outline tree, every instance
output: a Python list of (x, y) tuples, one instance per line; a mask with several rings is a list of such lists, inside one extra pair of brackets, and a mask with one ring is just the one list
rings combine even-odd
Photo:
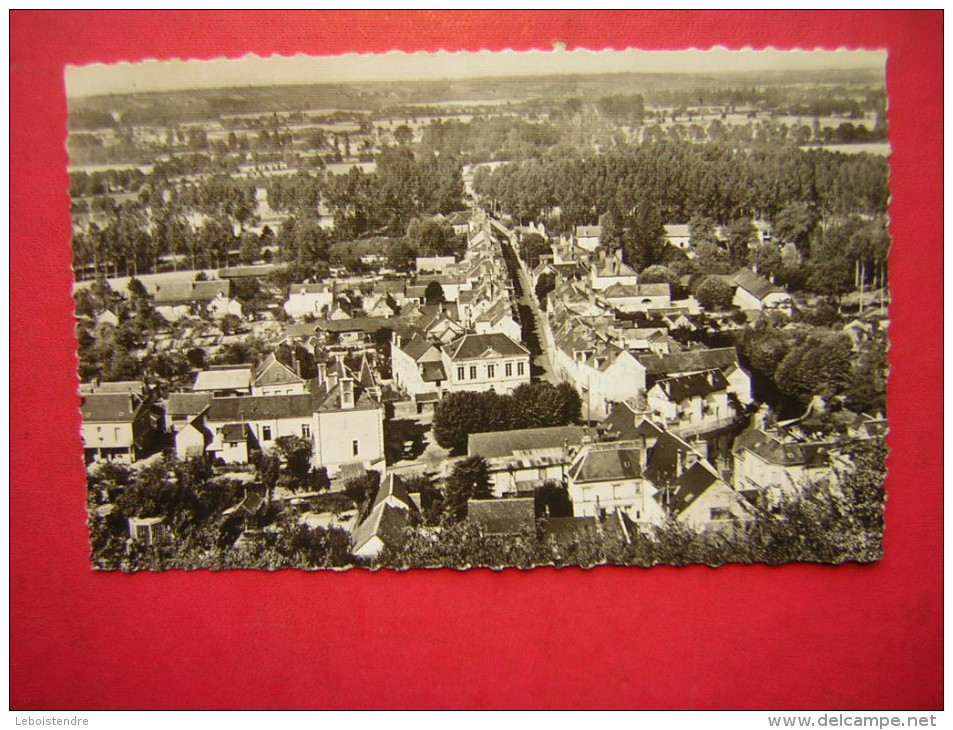
[(713, 276), (708, 276), (700, 283), (695, 292), (695, 297), (704, 309), (712, 311), (718, 311), (726, 309), (731, 306), (734, 293), (733, 288), (721, 279)]
[(667, 266), (661, 265), (654, 265), (646, 268), (642, 273), (639, 279), (640, 283), (648, 284), (653, 283), (665, 283), (674, 286), (678, 279), (678, 274), (672, 269)]
[(551, 253), (551, 249), (549, 243), (542, 235), (535, 233), (529, 233), (522, 237), (520, 241), (519, 248), (521, 256), (530, 269), (534, 269), (540, 262), (540, 257)]
[(430, 281), (427, 285), (425, 291), (425, 300), (427, 304), (441, 304), (446, 301), (442, 285), (436, 281)]
[(794, 243), (800, 251), (808, 251), (811, 236), (819, 223), (819, 218), (817, 212), (808, 202), (792, 202), (782, 208), (775, 217), (773, 225), (774, 235), (783, 243)]
[(540, 275), (535, 286), (535, 294), (541, 305), (545, 307), (545, 302), (547, 295), (555, 289), (556, 281), (555, 274), (547, 271)]
[(751, 246), (748, 251), (748, 258), (747, 262), (750, 267), (758, 273), (766, 277), (776, 277), (782, 272), (782, 258), (781, 253), (777, 246), (770, 242), (762, 242)]
[(281, 477), (279, 483), (293, 492), (309, 488), (311, 484), (311, 475), (312, 471), (311, 460), (313, 446), (310, 440), (294, 436), (282, 436), (275, 440), (274, 449), (281, 462)]
[(547, 480), (534, 490), (536, 517), (573, 517), (572, 503), (565, 485), (560, 484), (553, 480)]
[(758, 232), (752, 221), (746, 218), (740, 218), (735, 220), (727, 227), (725, 240), (730, 261), (734, 267), (742, 266), (747, 262), (749, 248), (758, 241)]
[(457, 521), (466, 516), (467, 502), (471, 499), (487, 499), (493, 496), (491, 486), (488, 463), (484, 457), (477, 455), (459, 461), (455, 463), (444, 486), (444, 494), (447, 517), (453, 521)]
[(774, 379), (781, 391), (796, 398), (806, 405), (816, 395), (829, 399), (843, 393), (852, 381), (853, 350), (850, 340), (846, 335), (817, 333), (809, 336), (801, 343), (793, 347), (779, 364)]
[(348, 479), (345, 484), (345, 493), (354, 503), (359, 510), (359, 518), (363, 518), (367, 514), (380, 486), (380, 473), (375, 470), (367, 471), (362, 475)]

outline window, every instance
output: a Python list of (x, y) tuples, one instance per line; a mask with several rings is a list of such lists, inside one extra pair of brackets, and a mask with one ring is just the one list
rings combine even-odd
[(511, 377), (512, 375), (512, 363), (506, 363), (504, 367), (505, 369), (505, 377)]
[(461, 366), (457, 368), (457, 378), (460, 382), (461, 381), (465, 380), (465, 368)]
[(270, 441), (272, 437), (272, 430), (270, 426), (262, 426), (262, 439), (265, 441)]
[(114, 440), (119, 441), (120, 437), (120, 428), (115, 426), (114, 431)]
[(352, 443), (352, 452), (354, 456), (360, 455), (359, 454), (359, 441), (357, 440), (353, 440)]
[(477, 379), (477, 367), (475, 366), (470, 366), (469, 371), (470, 379), (473, 380)]
[(309, 424), (303, 424), (301, 428), (302, 436), (303, 438), (308, 439), (311, 437), (311, 430)]
[(492, 380), (495, 376), (495, 365), (488, 365), (487, 368), (487, 378)]
[(524, 375), (524, 362), (521, 361), (517, 363), (517, 375), (520, 376)]

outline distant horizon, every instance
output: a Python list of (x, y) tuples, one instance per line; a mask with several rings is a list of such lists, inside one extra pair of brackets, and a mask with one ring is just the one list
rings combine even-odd
[(731, 50), (719, 47), (707, 50), (651, 51), (632, 49), (622, 51), (558, 50), (413, 53), (394, 51), (383, 54), (346, 54), (334, 56), (273, 56), (266, 58), (250, 54), (240, 59), (186, 60), (179, 59), (65, 66), (66, 97), (74, 99), (108, 95), (262, 87), (386, 82), (402, 80), (412, 82), (504, 77), (619, 74), (624, 73), (706, 75), (751, 73), (886, 70), (887, 52), (882, 50), (803, 50), (753, 49)]

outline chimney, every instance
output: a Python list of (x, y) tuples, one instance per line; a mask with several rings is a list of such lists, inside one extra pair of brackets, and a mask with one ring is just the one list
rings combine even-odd
[(685, 466), (683, 461), (684, 455), (681, 449), (677, 450), (676, 467), (676, 472), (675, 477), (678, 478), (683, 474)]
[(342, 410), (354, 409), (355, 404), (354, 381), (350, 378), (342, 378), (340, 381), (340, 406)]
[(325, 362), (317, 363), (317, 379), (319, 385), (324, 385), (327, 381), (327, 366)]
[(644, 474), (647, 467), (647, 439), (644, 434), (640, 436), (640, 471)]

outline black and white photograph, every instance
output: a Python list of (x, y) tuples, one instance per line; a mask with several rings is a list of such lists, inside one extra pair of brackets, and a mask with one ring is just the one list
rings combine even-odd
[(882, 559), (887, 446), (889, 157), (885, 52), (874, 50), (569, 51), (557, 46), (552, 51), (357, 55), (154, 61), (67, 67), (69, 181), (79, 393), (92, 569), (105, 571), (594, 567), (745, 563), (869, 563)]

